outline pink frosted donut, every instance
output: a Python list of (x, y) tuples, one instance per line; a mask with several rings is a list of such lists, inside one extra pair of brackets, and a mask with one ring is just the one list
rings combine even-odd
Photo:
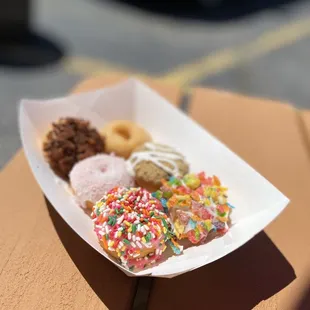
[(133, 178), (128, 174), (126, 167), (125, 160), (119, 157), (101, 154), (87, 158), (79, 162), (74, 166), (69, 175), (71, 186), (75, 194), (78, 201), (83, 208), (92, 209), (92, 206), (109, 190), (116, 186), (123, 186), (128, 187), (134, 184)]

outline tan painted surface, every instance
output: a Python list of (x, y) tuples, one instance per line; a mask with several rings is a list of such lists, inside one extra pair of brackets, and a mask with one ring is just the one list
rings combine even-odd
[(307, 111), (302, 111), (299, 113), (301, 121), (301, 128), (303, 131), (303, 136), (305, 140), (305, 144), (309, 147), (308, 152), (310, 157), (310, 111), (305, 110)]

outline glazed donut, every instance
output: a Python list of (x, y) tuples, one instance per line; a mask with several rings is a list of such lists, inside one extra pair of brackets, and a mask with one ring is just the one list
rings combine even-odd
[(104, 195), (101, 200), (96, 203), (93, 209), (92, 217), (94, 222), (94, 230), (97, 235), (100, 244), (107, 253), (114, 257), (119, 259), (123, 266), (131, 270), (144, 268), (153, 264), (160, 259), (166, 248), (165, 241), (170, 239), (171, 229), (170, 223), (167, 216), (164, 212), (161, 203), (156, 199), (147, 191), (141, 188), (135, 188), (115, 187)]
[(71, 186), (79, 204), (84, 208), (91, 210), (96, 201), (98, 201), (103, 195), (107, 191), (116, 186), (132, 186), (134, 182), (132, 178), (128, 173), (126, 169), (125, 160), (119, 157), (102, 154), (90, 157), (81, 161), (74, 166), (69, 176)]
[(126, 158), (128, 158), (134, 149), (146, 142), (151, 141), (152, 139), (149, 133), (144, 129), (135, 123), (131, 121), (125, 120), (117, 120), (109, 123), (103, 128), (101, 132), (105, 139), (105, 151), (108, 153), (114, 153), (119, 156)]

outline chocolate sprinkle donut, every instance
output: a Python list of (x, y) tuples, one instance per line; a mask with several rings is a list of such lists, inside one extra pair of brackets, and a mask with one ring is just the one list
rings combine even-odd
[(47, 133), (46, 140), (43, 144), (43, 149), (45, 157), (51, 168), (59, 176), (67, 180), (69, 173), (76, 162), (99, 153), (104, 152), (104, 141), (96, 129), (91, 127), (89, 121), (71, 117), (61, 118), (56, 122), (52, 123), (52, 129)]

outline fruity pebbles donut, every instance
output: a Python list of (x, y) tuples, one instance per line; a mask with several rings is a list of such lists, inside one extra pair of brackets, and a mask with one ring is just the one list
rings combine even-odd
[(101, 133), (105, 137), (106, 149), (106, 153), (114, 153), (119, 156), (126, 158), (128, 158), (134, 149), (146, 142), (152, 140), (151, 136), (145, 129), (141, 127), (137, 124), (131, 121), (125, 120), (117, 120), (109, 123), (102, 129)]
[(101, 200), (96, 203), (93, 209), (92, 217), (94, 222), (94, 229), (99, 240), (100, 244), (107, 253), (116, 258), (120, 259), (122, 265), (131, 270), (144, 268), (153, 264), (159, 260), (166, 248), (165, 241), (171, 239), (170, 224), (169, 220), (163, 209), (162, 204), (147, 191), (141, 188), (135, 188), (115, 187), (104, 195)]
[(102, 196), (105, 193), (116, 186), (132, 186), (134, 183), (133, 179), (126, 170), (125, 160), (119, 157), (102, 154), (90, 157), (81, 161), (75, 165), (70, 173), (70, 183), (73, 190), (78, 201), (82, 207), (91, 210), (93, 206)]
[(169, 181), (163, 180), (163, 184), (159, 191), (152, 194), (155, 198), (160, 199), (163, 205), (167, 209), (174, 227), (174, 232), (179, 239), (187, 238), (191, 243), (195, 244), (205, 241), (208, 235), (213, 234), (210, 236), (223, 235), (228, 231), (230, 216), (232, 205), (227, 202), (227, 188), (221, 185), (220, 180), (215, 176), (211, 177), (207, 177), (204, 172), (196, 174), (188, 174), (181, 178), (176, 178), (172, 177)]

